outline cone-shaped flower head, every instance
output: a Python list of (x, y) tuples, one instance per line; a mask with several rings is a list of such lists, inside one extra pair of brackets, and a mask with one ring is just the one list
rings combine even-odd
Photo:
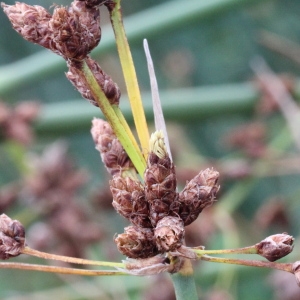
[(201, 211), (206, 207), (211, 205), (215, 200), (216, 194), (220, 188), (217, 184), (219, 176), (218, 172), (212, 169), (207, 169), (202, 171), (190, 181), (186, 185), (182, 192), (179, 193), (180, 209), (179, 214), (183, 221), (185, 226), (189, 225), (195, 220), (196, 220)]
[(294, 238), (286, 233), (281, 233), (283, 234), (278, 234), (272, 235), (266, 238), (259, 243), (256, 244), (257, 253), (272, 262), (277, 260), (287, 255), (292, 252), (293, 248)]
[(121, 173), (123, 171), (130, 169), (135, 169), (130, 159), (121, 144), (117, 138), (108, 122), (98, 118), (94, 118), (92, 122), (91, 134), (95, 143), (96, 149), (100, 152), (102, 160), (109, 173), (112, 175), (116, 175)]
[(159, 250), (165, 252), (174, 251), (182, 245), (184, 237), (184, 225), (182, 220), (178, 217), (171, 216), (167, 216), (160, 220), (159, 220), (154, 231), (155, 240)]
[(168, 154), (164, 143), (162, 131), (157, 131), (151, 135), (150, 142), (150, 152), (148, 157), (147, 168), (144, 175), (145, 185), (145, 190), (146, 198), (149, 204), (150, 212), (150, 218), (153, 226), (155, 227), (158, 221), (164, 217), (170, 215), (174, 215), (178, 214), (179, 204), (177, 200), (178, 196), (176, 190), (176, 184), (177, 184), (175, 172), (175, 168)]
[[(99, 85), (111, 104), (118, 105), (121, 94), (119, 88), (115, 82), (111, 78), (111, 77), (104, 72), (96, 61), (87, 56), (85, 61), (93, 73)], [(85, 79), (82, 75), (80, 68), (81, 66), (77, 62), (71, 61), (69, 64), (69, 71), (65, 74), (70, 81), (80, 93), (82, 97), (90, 101), (93, 105), (98, 106), (98, 105), (93, 96), (85, 81)]]
[(115, 239), (115, 242), (120, 252), (130, 258), (147, 258), (158, 254), (158, 250), (154, 240), (153, 231), (150, 229), (144, 229), (137, 227), (133, 226), (125, 227), (125, 231), (123, 234), (119, 234)]
[(22, 250), (25, 246), (25, 231), (23, 226), (18, 220), (13, 220), (4, 214), (0, 215), (0, 259), (4, 260), (13, 257), (20, 255)]

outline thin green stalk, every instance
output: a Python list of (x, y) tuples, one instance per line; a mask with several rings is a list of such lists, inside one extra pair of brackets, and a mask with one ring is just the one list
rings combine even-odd
[(131, 53), (124, 28), (123, 24), (121, 8), (120, 4), (121, 0), (114, 0), (112, 7), (109, 8), (112, 26), (114, 30), (117, 47), (127, 90), (128, 96), (131, 106), (132, 112), (134, 119), (135, 125), (142, 149), (144, 150), (144, 155), (148, 154), (146, 150), (147, 150), (149, 146), (149, 134), (147, 124), (143, 107), (136, 74)]
[(116, 114), (112, 106), (107, 98), (104, 93), (99, 86), (92, 72), (89, 68), (85, 61), (81, 69), (82, 74), (86, 80), (89, 89), (90, 89), (93, 96), (112, 128), (128, 155), (142, 178), (146, 167), (146, 163), (141, 151), (134, 145), (138, 145), (136, 143), (132, 143), (131, 139), (126, 130), (123, 126), (123, 123)]
[(214, 250), (196, 249), (190, 248), (190, 250), (191, 250), (197, 254), (200, 258), (202, 255), (209, 254), (257, 254), (257, 250), (255, 246), (251, 246), (247, 247), (234, 249), (228, 249)]
[(12, 262), (11, 263), (7, 262), (4, 262), (0, 263), (0, 269), (14, 269), (25, 270), (38, 271), (51, 273), (66, 274), (89, 276), (107, 276), (124, 275), (128, 275), (128, 273), (120, 272), (122, 271), (100, 270), (88, 270), (72, 268), (63, 267), (51, 266), (41, 265)]
[(87, 265), (104, 266), (120, 268), (125, 268), (125, 265), (122, 263), (111, 262), (101, 261), (96, 261), (78, 258), (65, 256), (58, 255), (42, 252), (31, 248), (27, 246), (22, 250), (22, 254), (25, 254), (41, 258), (46, 259), (61, 261), (69, 263)]
[(201, 260), (203, 260), (211, 262), (223, 263), (239, 265), (255, 267), (268, 268), (277, 269), (283, 271), (290, 272), (288, 273), (293, 273), (293, 264), (291, 263), (280, 263), (263, 261), (255, 260), (234, 259), (222, 258), (218, 257), (214, 257), (206, 255), (201, 256)]
[(198, 298), (196, 287), (193, 270), (190, 260), (186, 259), (185, 258), (183, 266), (179, 272), (171, 276), (172, 281), (174, 286), (176, 298), (176, 300), (197, 300)]

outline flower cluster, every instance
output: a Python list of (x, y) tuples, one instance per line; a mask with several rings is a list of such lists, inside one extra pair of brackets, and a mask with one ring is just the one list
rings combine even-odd
[[(217, 184), (219, 173), (211, 168), (201, 171), (196, 177), (189, 181), (181, 192), (177, 192), (177, 183), (174, 165), (170, 158), (165, 146), (162, 131), (155, 132), (150, 139), (150, 151), (147, 162), (147, 166), (142, 183), (138, 178), (135, 170), (129, 158), (107, 122), (99, 119), (94, 119), (91, 132), (97, 149), (101, 154), (102, 159), (107, 169), (113, 176), (110, 185), (113, 198), (113, 206), (118, 213), (130, 221), (132, 225), (126, 228), (124, 233), (118, 235), (115, 239), (119, 251), (130, 258), (147, 258), (160, 253), (175, 251), (182, 246), (185, 232), (184, 227), (192, 223), (204, 208), (212, 204), (219, 189)], [(123, 176), (125, 171), (127, 175), (129, 169), (131, 176)]]

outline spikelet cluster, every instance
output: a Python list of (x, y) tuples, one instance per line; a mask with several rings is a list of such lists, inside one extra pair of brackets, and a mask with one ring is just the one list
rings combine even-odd
[(182, 192), (177, 193), (177, 184), (174, 164), (171, 160), (165, 146), (162, 131), (155, 132), (150, 139), (150, 151), (147, 162), (147, 166), (142, 183), (137, 176), (123, 176), (125, 171), (127, 175), (129, 170), (135, 174), (137, 174), (126, 153), (117, 139), (108, 123), (102, 120), (94, 119), (91, 132), (96, 145), (96, 149), (100, 152), (102, 160), (113, 178), (110, 182), (110, 186), (113, 197), (112, 205), (118, 213), (130, 221), (132, 225), (126, 228), (124, 233), (118, 235), (115, 239), (119, 251), (130, 258), (148, 258), (164, 252), (175, 251), (183, 245), (185, 231), (184, 227), (194, 221), (203, 209), (214, 202), (219, 187), (217, 184), (219, 173), (211, 169), (202, 171), (186, 185)]

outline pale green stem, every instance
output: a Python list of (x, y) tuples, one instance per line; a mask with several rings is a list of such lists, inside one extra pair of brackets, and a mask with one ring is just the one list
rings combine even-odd
[(81, 70), (80, 70), (86, 81), (87, 85), (91, 92), (93, 96), (112, 128), (132, 162), (136, 168), (142, 178), (146, 167), (146, 163), (144, 158), (140, 150), (135, 147), (136, 143), (132, 143), (131, 139), (123, 125), (124, 120), (120, 121), (119, 117), (116, 115), (115, 111), (104, 93), (99, 86), (92, 72), (86, 63), (84, 61)]
[(211, 262), (224, 263), (231, 264), (248, 266), (255, 267), (269, 268), (276, 269), (288, 272), (293, 273), (293, 264), (291, 263), (281, 263), (253, 260), (233, 259), (214, 257), (206, 255), (202, 255), (204, 256), (201, 256), (201, 260), (203, 260)]
[(236, 249), (210, 250), (201, 249), (191, 248), (189, 249), (191, 250), (197, 254), (200, 258), (202, 255), (209, 254), (257, 254), (257, 250), (255, 246), (250, 246), (248, 247), (240, 248)]
[(176, 300), (196, 300), (198, 299), (195, 281), (192, 265), (190, 260), (189, 259), (185, 259), (183, 263), (183, 265), (179, 272), (173, 275), (171, 275), (171, 277), (174, 287), (176, 298)]
[(104, 266), (120, 268), (125, 268), (125, 265), (122, 263), (111, 262), (101, 261), (96, 261), (78, 258), (65, 256), (58, 255), (42, 252), (31, 248), (27, 246), (21, 251), (23, 255), (24, 254), (25, 254), (45, 259), (56, 260), (65, 262), (70, 263), (86, 265)]
[(120, 271), (102, 270), (88, 270), (71, 268), (63, 267), (51, 266), (41, 265), (31, 264), (12, 262), (3, 262), (1, 263), (0, 264), (0, 269), (14, 269), (25, 270), (38, 271), (51, 273), (68, 274), (76, 275), (89, 276), (107, 276), (124, 275), (128, 275), (128, 274)]
[(120, 4), (121, 0), (114, 0), (112, 5), (109, 8), (112, 26), (115, 34), (115, 37), (121, 65), (129, 99), (137, 133), (145, 156), (147, 156), (147, 150), (149, 146), (149, 134), (146, 120), (137, 79), (136, 72), (134, 66), (132, 57), (126, 35), (123, 24), (121, 8)]

